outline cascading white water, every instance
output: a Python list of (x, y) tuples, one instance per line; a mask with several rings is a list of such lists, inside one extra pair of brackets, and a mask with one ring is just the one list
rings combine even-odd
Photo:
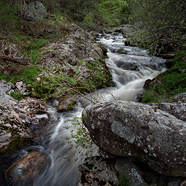
[[(102, 43), (107, 47), (108, 51), (108, 59), (105, 61), (110, 70), (112, 75), (113, 80), (117, 87), (112, 87), (105, 89), (99, 90), (96, 92), (89, 95), (89, 99), (92, 98), (99, 100), (105, 101), (109, 101), (114, 99), (118, 99), (131, 101), (135, 101), (138, 94), (142, 93), (144, 84), (147, 79), (151, 79), (160, 73), (163, 69), (161, 65), (166, 61), (156, 57), (152, 57), (148, 56), (148, 51), (140, 49), (136, 47), (131, 47), (125, 46), (123, 40), (124, 40), (123, 36), (120, 34), (116, 36), (111, 35), (107, 35), (99, 40)], [(48, 156), (48, 160), (46, 164), (45, 170), (34, 180), (34, 186), (76, 186), (80, 178), (80, 174), (78, 170), (78, 166), (82, 163), (85, 157), (86, 152), (92, 151), (93, 153), (96, 152), (95, 146), (85, 147), (87, 148), (78, 147), (74, 141), (69, 138), (74, 134), (72, 133), (76, 133), (77, 129), (75, 125), (73, 125), (74, 117), (80, 117), (84, 106), (85, 106), (91, 103), (86, 100), (82, 100), (81, 105), (80, 103), (76, 106), (72, 112), (62, 113), (59, 121), (55, 127), (51, 128), (49, 134), (46, 134), (44, 141), (44, 144), (46, 144), (46, 149)], [(128, 54), (121, 54), (117, 53), (117, 49), (124, 49)], [(126, 66), (128, 69), (127, 71)]]

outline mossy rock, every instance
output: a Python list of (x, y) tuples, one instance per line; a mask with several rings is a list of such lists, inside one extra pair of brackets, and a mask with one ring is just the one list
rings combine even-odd
[(70, 99), (65, 99), (59, 102), (59, 105), (57, 109), (58, 112), (64, 112), (73, 110), (73, 107), (76, 103), (73, 99), (69, 98)]
[(27, 138), (18, 136), (16, 136), (16, 138), (11, 141), (8, 146), (3, 146), (0, 150), (0, 154), (9, 154), (13, 152), (21, 149), (25, 146), (29, 146), (29, 145), (33, 144), (33, 140), (31, 138)]

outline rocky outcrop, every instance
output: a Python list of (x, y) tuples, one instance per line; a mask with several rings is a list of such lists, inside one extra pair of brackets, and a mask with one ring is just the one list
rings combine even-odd
[(100, 156), (98, 156), (90, 157), (85, 159), (84, 163), (79, 166), (79, 170), (81, 171), (81, 179), (78, 185), (79, 186), (89, 186), (93, 185), (114, 186), (114, 185), (121, 186), (129, 185), (134, 186), (162, 185), (173, 186), (184, 186), (185, 183), (184, 178), (178, 177), (170, 177), (161, 175), (148, 168), (145, 164), (134, 161), (130, 158), (122, 157), (104, 157)]
[(23, 95), (29, 95), (29, 93), (26, 87), (26, 85), (23, 81), (19, 81), (17, 82), (16, 83), (16, 88), (17, 90), (16, 91)]
[[(67, 74), (72, 77), (76, 75), (76, 81), (82, 81), (86, 79), (92, 79), (95, 73), (90, 70), (92, 69), (87, 68), (88, 65), (94, 63), (98, 60), (103, 57), (103, 51), (101, 47), (95, 42), (91, 39), (94, 39), (86, 32), (76, 25), (72, 25), (73, 32), (68, 32), (68, 36), (64, 42), (64, 40), (60, 40), (54, 43), (50, 43), (41, 49), (41, 52), (44, 56), (39, 63), (45, 68), (48, 67), (54, 71), (52, 72), (57, 72), (61, 71), (66, 74)], [(105, 63), (104, 62), (101, 66), (104, 72), (105, 67)]]
[[(103, 61), (104, 53), (103, 49), (99, 44), (94, 41), (90, 34), (85, 31), (76, 25), (72, 25), (72, 31), (68, 31), (63, 39), (59, 39), (58, 41), (51, 42), (39, 49), (40, 53), (44, 56), (36, 63), (46, 70), (38, 76), (37, 81), (38, 86), (47, 84), (51, 81), (51, 88), (49, 91), (49, 97), (48, 95), (48, 91), (43, 91), (45, 97), (66, 99), (67, 98), (72, 97), (76, 99), (77, 95), (80, 93), (90, 92), (103, 87), (107, 87), (113, 84), (110, 72), (109, 71), (104, 60)], [(33, 87), (36, 93), (35, 96), (40, 97), (37, 92), (38, 91), (37, 87)], [(58, 108), (62, 111), (63, 109)], [(44, 87), (42, 86), (41, 89)]]
[(46, 8), (44, 6), (41, 2), (37, 1), (33, 2), (30, 2), (32, 3), (22, 5), (20, 8), (20, 16), (24, 19), (30, 21), (36, 20), (40, 20), (46, 18), (47, 14)]
[(9, 95), (8, 95), (14, 87), (13, 84), (9, 83), (5, 84), (6, 83), (2, 82), (0, 84), (0, 130), (1, 128), (0, 137), (0, 153), (8, 153), (27, 144), (28, 144), (26, 139), (35, 138), (39, 137), (41, 133), (43, 133), (47, 124), (49, 120), (48, 107), (47, 107), (45, 102), (38, 100), (34, 98), (29, 98), (29, 97), (20, 101), (18, 101), (13, 98)]
[[(126, 156), (131, 157), (139, 161), (147, 163), (152, 169), (161, 174), (169, 176), (179, 176), (186, 177), (186, 161), (185, 156), (186, 152), (184, 148), (186, 143), (186, 123), (183, 121), (168, 113), (157, 108), (153, 108), (152, 106), (131, 102), (120, 101), (116, 102), (106, 102), (88, 106), (83, 112), (83, 121), (90, 133), (92, 139), (100, 148), (117, 156)], [(182, 103), (182, 108), (185, 109), (186, 105)]]
[(122, 24), (124, 25), (120, 25), (120, 26), (115, 28), (111, 30), (112, 33), (115, 32), (121, 33), (125, 35), (128, 35), (132, 33), (132, 30), (133, 32), (135, 28), (136, 30), (136, 26), (134, 25)]

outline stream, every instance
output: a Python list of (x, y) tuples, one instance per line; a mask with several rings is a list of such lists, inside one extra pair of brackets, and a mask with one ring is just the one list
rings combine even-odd
[[(88, 144), (83, 147), (77, 144), (73, 137), (79, 129), (80, 118), (83, 109), (92, 102), (85, 99), (77, 104), (72, 112), (63, 113), (59, 115), (59, 119), (55, 126), (53, 126), (48, 131), (43, 138), (43, 144), (45, 153), (48, 155), (46, 165), (44, 170), (34, 181), (33, 185), (36, 186), (42, 185), (43, 186), (77, 186), (80, 179), (80, 172), (78, 171), (78, 167), (84, 160), (86, 156), (90, 153), (93, 155), (97, 154), (97, 146)], [(136, 101), (138, 97), (143, 91), (144, 82), (148, 79), (152, 79), (164, 70), (163, 67), (165, 60), (155, 57), (149, 56), (147, 51), (136, 47), (124, 46), (124, 40), (125, 40), (121, 34), (115, 35), (107, 34), (96, 39), (100, 42), (108, 49), (106, 63), (112, 75), (115, 86), (97, 91), (88, 95), (89, 99), (100, 101), (123, 100)]]

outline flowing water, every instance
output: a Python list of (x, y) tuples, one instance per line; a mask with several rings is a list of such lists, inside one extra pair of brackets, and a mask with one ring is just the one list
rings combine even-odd
[[(96, 99), (100, 101), (119, 100), (127, 100), (136, 101), (138, 95), (142, 93), (144, 84), (147, 79), (151, 79), (158, 75), (163, 69), (162, 64), (166, 61), (156, 57), (150, 57), (147, 51), (134, 47), (129, 47), (124, 45), (124, 38), (120, 35), (106, 35), (97, 39), (108, 49), (108, 59), (106, 59), (106, 63), (110, 70), (115, 86), (105, 89), (103, 89), (89, 95), (89, 99)], [(80, 178), (80, 174), (78, 170), (78, 167), (83, 161), (86, 156), (87, 152), (96, 153), (97, 149), (94, 145), (83, 148), (81, 146), (77, 146), (71, 135), (75, 135), (78, 129), (79, 118), (81, 115), (83, 108), (91, 102), (84, 99), (76, 106), (72, 112), (63, 113), (59, 116), (60, 118), (55, 127), (51, 127), (50, 132), (46, 134), (43, 140), (45, 151), (48, 155), (45, 169), (34, 181), (33, 186), (76, 186)], [(123, 50), (127, 51), (127, 54), (121, 54)]]

